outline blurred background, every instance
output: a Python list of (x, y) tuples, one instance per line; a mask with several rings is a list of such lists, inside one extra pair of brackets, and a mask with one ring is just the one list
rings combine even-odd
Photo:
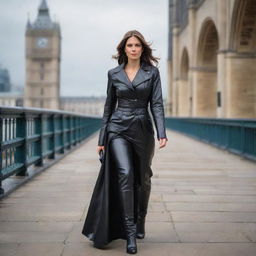
[(256, 118), (256, 0), (149, 0), (145, 1), (91, 0), (82, 1), (54, 0), (11, 0), (0, 2), (1, 21), (0, 26), (0, 84), (0, 105), (34, 107), (66, 110), (80, 113), (102, 115), (106, 94), (107, 70), (117, 66), (117, 62), (110, 57), (116, 53), (116, 48), (126, 31), (134, 29), (139, 30), (152, 45), (154, 55), (161, 58), (159, 65), (161, 76), (164, 104), (167, 116), (186, 117), (235, 118)]
[[(159, 65), (163, 87), (164, 98), (167, 94), (167, 71), (166, 66), (167, 56), (168, 22), (168, 0), (158, 1), (152, 0), (144, 1), (92, 0), (78, 0), (74, 1), (62, 0), (11, 0), (9, 1), (0, 1), (0, 12), (1, 17), (0, 30), (1, 34), (0, 41), (0, 49), (1, 79), (6, 79), (6, 85), (1, 87), (1, 92), (6, 91), (2, 97), (2, 105), (13, 105), (49, 108), (58, 108), (90, 114), (102, 114), (104, 101), (106, 95), (107, 77), (107, 70), (118, 65), (116, 60), (110, 57), (116, 53), (116, 48), (125, 33), (129, 30), (135, 29), (141, 32), (154, 50), (154, 55), (161, 58)], [(47, 98), (51, 97), (52, 101), (47, 103)], [(27, 101), (22, 97), (27, 94)], [(60, 96), (60, 100), (56, 99)]]

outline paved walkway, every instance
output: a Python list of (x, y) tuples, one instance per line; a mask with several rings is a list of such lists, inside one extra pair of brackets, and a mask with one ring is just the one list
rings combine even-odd
[[(166, 256), (256, 256), (256, 164), (244, 159), (174, 132), (168, 131), (168, 147), (159, 150), (157, 140), (153, 165), (152, 190), (146, 227), (146, 236), (144, 240), (138, 240), (138, 255), (153, 256), (157, 255)], [(97, 135), (88, 142), (53, 166), (11, 194), (0, 202), (0, 255), (7, 256), (72, 256), (125, 255), (125, 240), (117, 240), (110, 243), (107, 250), (101, 250), (93, 248), (90, 242), (81, 233), (88, 205), (100, 165), (96, 152)]]

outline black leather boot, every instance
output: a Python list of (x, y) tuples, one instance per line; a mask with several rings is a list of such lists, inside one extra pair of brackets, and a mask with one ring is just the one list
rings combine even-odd
[(137, 228), (136, 226), (137, 231), (136, 238), (141, 239), (143, 239), (145, 236), (145, 217), (143, 217), (139, 215), (137, 221)]
[(124, 225), (126, 233), (127, 239), (127, 243), (126, 250), (128, 254), (135, 254), (137, 253), (136, 234), (136, 224), (134, 221), (134, 191), (132, 190), (128, 190), (124, 191), (121, 191), (121, 198), (123, 207), (124, 219)]
[(136, 237), (139, 239), (143, 239), (145, 236), (145, 222), (147, 211), (150, 194), (151, 188), (150, 184), (146, 189), (144, 189), (138, 188), (138, 198), (139, 200), (138, 205), (138, 209), (137, 228), (137, 232)]
[(134, 217), (125, 216), (125, 227), (127, 235), (127, 245), (126, 250), (128, 254), (136, 254), (137, 252), (136, 235), (136, 224), (134, 222)]

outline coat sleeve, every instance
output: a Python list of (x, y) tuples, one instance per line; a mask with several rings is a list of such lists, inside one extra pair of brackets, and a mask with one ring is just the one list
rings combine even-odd
[(110, 71), (108, 71), (108, 76), (107, 91), (107, 95), (104, 107), (104, 111), (102, 120), (101, 127), (98, 140), (98, 146), (104, 146), (104, 141), (106, 132), (107, 124), (112, 113), (115, 108), (117, 99), (115, 90), (114, 89), (112, 82)]
[(160, 74), (158, 68), (156, 68), (155, 76), (153, 82), (153, 86), (150, 99), (150, 109), (153, 116), (153, 117), (157, 132), (157, 137), (158, 141), (161, 138), (165, 138), (168, 140), (166, 135), (165, 126), (165, 117), (163, 103), (162, 92)]

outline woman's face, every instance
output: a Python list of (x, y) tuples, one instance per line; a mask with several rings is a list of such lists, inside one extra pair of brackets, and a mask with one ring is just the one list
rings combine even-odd
[(142, 49), (142, 45), (138, 38), (134, 36), (131, 36), (126, 42), (125, 48), (125, 52), (129, 60), (135, 60), (140, 59), (143, 50)]

